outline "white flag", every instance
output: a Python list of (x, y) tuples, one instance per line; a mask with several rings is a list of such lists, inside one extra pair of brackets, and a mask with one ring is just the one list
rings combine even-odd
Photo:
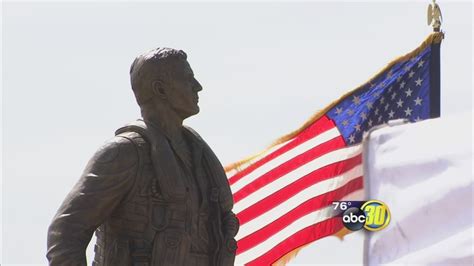
[(453, 117), (433, 119), (417, 123), (383, 128), (372, 132), (367, 139), (365, 153), (366, 177), (366, 190), (368, 198), (382, 201), (388, 205), (391, 213), (391, 223), (383, 230), (366, 234), (365, 254), (365, 262), (370, 265), (390, 264), (445, 265), (473, 265), (473, 205), (472, 200), (473, 188), (471, 126), (472, 120), (472, 112)]

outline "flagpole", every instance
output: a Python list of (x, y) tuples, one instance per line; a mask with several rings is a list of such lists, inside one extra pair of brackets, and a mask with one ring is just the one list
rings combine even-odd
[(436, 118), (440, 117), (441, 105), (440, 96), (441, 98), (440, 85), (440, 48), (441, 42), (439, 43), (433, 43), (431, 46), (431, 52), (430, 75), (430, 118)]
[[(440, 75), (441, 77), (440, 64), (440, 52), (441, 40), (435, 41), (431, 44), (430, 73), (430, 117), (435, 118), (440, 117), (441, 106)], [(433, 32), (441, 32), (444, 39), (444, 34), (441, 30), (442, 14), (439, 5), (434, 1), (429, 5), (428, 10), (428, 25), (433, 25)]]

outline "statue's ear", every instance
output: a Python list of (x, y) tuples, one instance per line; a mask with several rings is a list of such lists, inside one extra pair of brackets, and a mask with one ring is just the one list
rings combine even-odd
[(164, 82), (161, 80), (154, 80), (152, 83), (152, 87), (154, 95), (155, 95), (163, 99), (166, 99), (166, 96), (164, 86)]

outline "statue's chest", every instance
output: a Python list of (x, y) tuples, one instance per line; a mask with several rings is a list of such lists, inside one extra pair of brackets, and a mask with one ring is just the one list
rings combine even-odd
[(202, 165), (198, 162), (192, 162), (190, 166), (180, 160), (177, 160), (180, 167), (179, 170), (180, 174), (176, 177), (182, 179), (180, 183), (182, 183), (186, 192), (185, 195), (187, 208), (192, 212), (196, 214), (203, 211), (207, 210), (208, 206), (208, 197), (210, 189), (210, 183), (202, 169)]
[(181, 146), (173, 145), (169, 142), (165, 143), (162, 142), (160, 146), (155, 148), (154, 152), (151, 152), (151, 157), (150, 166), (148, 170), (153, 172), (146, 175), (153, 176), (153, 180), (151, 189), (156, 199), (165, 203), (170, 203), (174, 205), (180, 205), (180, 209), (186, 209), (188, 215), (195, 216), (208, 211), (210, 190), (211, 190), (211, 183), (203, 165), (202, 151), (195, 146)]

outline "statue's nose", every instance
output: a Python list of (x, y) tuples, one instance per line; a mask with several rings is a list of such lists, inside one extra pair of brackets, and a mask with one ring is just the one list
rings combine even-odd
[(195, 82), (193, 89), (194, 91), (198, 92), (202, 90), (203, 89), (200, 83), (195, 79), (193, 80), (195, 81), (194, 84)]

